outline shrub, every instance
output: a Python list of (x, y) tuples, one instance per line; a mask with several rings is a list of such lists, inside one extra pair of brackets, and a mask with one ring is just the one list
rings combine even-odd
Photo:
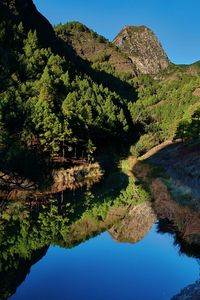
[(159, 139), (157, 134), (153, 134), (149, 133), (151, 134), (145, 134), (142, 136), (141, 136), (139, 140), (135, 145), (131, 146), (130, 150), (131, 154), (137, 157), (142, 155), (149, 150), (155, 146), (159, 143)]

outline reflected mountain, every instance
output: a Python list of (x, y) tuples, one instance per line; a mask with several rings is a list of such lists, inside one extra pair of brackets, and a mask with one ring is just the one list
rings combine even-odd
[[(64, 194), (60, 194), (55, 198), (46, 199), (43, 203), (29, 202), (13, 202), (15, 201), (5, 202), (0, 208), (0, 299), (8, 299), (16, 290), (19, 285), (23, 282), (30, 270), (32, 265), (38, 261), (45, 255), (47, 250), (50, 245), (56, 245), (67, 248), (73, 247), (110, 227), (126, 214), (128, 205), (120, 196), (121, 192), (125, 192), (129, 184), (126, 178), (122, 174), (117, 175), (112, 178), (108, 178), (108, 182), (104, 181), (105, 189), (103, 190), (101, 186), (97, 186), (95, 191), (86, 189), (74, 191), (69, 191)], [(108, 187), (113, 179), (118, 183), (118, 187), (114, 190)]]
[(174, 296), (171, 300), (199, 300), (200, 298), (200, 280), (199, 280), (195, 282), (195, 283), (188, 286), (181, 290), (181, 291), (178, 295)]
[[(85, 190), (73, 192), (68, 192), (63, 195), (58, 195), (57, 198), (47, 199), (46, 203), (40, 204), (36, 203), (32, 204), (28, 203), (12, 202), (8, 203), (0, 210), (0, 298), (4, 300), (14, 293), (19, 285), (23, 282), (30, 270), (32, 265), (38, 261), (45, 255), (47, 250), (50, 245), (56, 245), (66, 248), (72, 248), (86, 240), (106, 230), (108, 230), (111, 235), (116, 241), (134, 243), (143, 239), (158, 218), (157, 229), (160, 233), (169, 233), (173, 235), (175, 244), (179, 246), (180, 252), (185, 253), (186, 255), (198, 258), (200, 257), (200, 222), (199, 213), (188, 208), (167, 200), (150, 202), (140, 202), (140, 199), (130, 200), (127, 195), (132, 194), (133, 184), (122, 177), (119, 178), (116, 190), (110, 189), (108, 193), (108, 186), (105, 182), (104, 190), (101, 185), (97, 186), (95, 190)], [(113, 178), (117, 182), (117, 176)]]
[(146, 202), (130, 208), (127, 213), (122, 220), (117, 223), (110, 228), (109, 232), (113, 238), (115, 240), (119, 242), (124, 242), (135, 243), (143, 239), (149, 231), (156, 220), (156, 217), (151, 207), (150, 203)]
[(157, 232), (160, 233), (168, 233), (172, 235), (173, 235), (174, 241), (174, 245), (178, 246), (180, 253), (185, 254), (190, 257), (200, 258), (200, 246), (199, 241), (192, 240), (193, 239), (199, 238), (199, 236), (195, 237), (193, 236), (189, 237), (191, 238), (191, 242), (188, 242), (184, 237), (184, 233), (179, 231), (177, 231), (177, 228), (175, 224), (167, 219), (159, 219), (157, 223)]
[(193, 209), (189, 207), (181, 205), (177, 203), (170, 198), (166, 192), (166, 188), (159, 179), (154, 181), (153, 185), (154, 193), (156, 197), (152, 205), (155, 212), (159, 220), (158, 224), (158, 228), (159, 232), (169, 232), (174, 236), (175, 244), (178, 244), (181, 252), (185, 253), (190, 256), (193, 256), (199, 258), (200, 256), (200, 212)]
[[(185, 254), (188, 256), (197, 258), (199, 263), (200, 255), (200, 214), (198, 210), (194, 210), (189, 207), (181, 205), (168, 197), (164, 187), (159, 180), (155, 180), (153, 184), (154, 191), (154, 195), (157, 195), (153, 204), (154, 210), (158, 217), (157, 230), (160, 233), (168, 233), (173, 235), (174, 240), (174, 244), (179, 247), (179, 252)], [(199, 280), (194, 283), (182, 289), (180, 293), (173, 297), (172, 300), (200, 300), (200, 282)]]

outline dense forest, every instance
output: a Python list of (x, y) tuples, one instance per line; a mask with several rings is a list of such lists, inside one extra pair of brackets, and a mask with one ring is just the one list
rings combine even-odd
[[(7, 4), (3, 0), (0, 28), (0, 77), (1, 81), (0, 92), (0, 165), (1, 171), (20, 175), (37, 182), (39, 170), (50, 160), (57, 158), (69, 159), (73, 157), (85, 159), (91, 161), (96, 153), (110, 145), (132, 145), (131, 153), (138, 156), (155, 145), (167, 139), (180, 138), (184, 139), (185, 131), (193, 132), (192, 138), (199, 138), (199, 114), (195, 113), (199, 106), (199, 100), (198, 89), (200, 84), (199, 69), (199, 64), (193, 65), (194, 71), (189, 73), (189, 67), (170, 65), (169, 69), (157, 75), (148, 75), (136, 74), (126, 55), (104, 38), (80, 23), (76, 22), (58, 25), (54, 28), (35, 10), (31, 19), (20, 15), (20, 1), (14, 1)], [(81, 34), (87, 34), (91, 43), (98, 45), (98, 55), (89, 59), (85, 57), (79, 57), (73, 48), (72, 40), (68, 41), (70, 36), (77, 36), (77, 32)], [(119, 59), (126, 68), (121, 71), (114, 66)], [(192, 131), (188, 128), (194, 127), (194, 121), (197, 129)], [(181, 129), (187, 122), (187, 128)], [(39, 25), (43, 24), (42, 31)]]
[(82, 156), (90, 160), (93, 153), (96, 149), (102, 147), (109, 142), (126, 140), (129, 129), (132, 124), (128, 109), (129, 99), (123, 98), (104, 84), (99, 83), (72, 63), (63, 50), (63, 56), (50, 47), (43, 47), (44, 41), (39, 38), (36, 30), (25, 30), (22, 22), (17, 23), (10, 19), (1, 21), (0, 30), (1, 73), (0, 102), (1, 170), (8, 171), (14, 171), (22, 175), (31, 176), (28, 172), (31, 162), (37, 169), (37, 164), (41, 163), (37, 156), (45, 154), (48, 158), (61, 157), (65, 158), (73, 156), (78, 157)]
[[(199, 255), (199, 246), (190, 248), (192, 244), (189, 240), (183, 241), (185, 234), (182, 224), (187, 225), (195, 212), (178, 207), (176, 217), (171, 220), (168, 215), (171, 212), (167, 205), (163, 210), (163, 202), (157, 207), (152, 187), (153, 179), (158, 184), (157, 177), (170, 187), (175, 183), (159, 175), (163, 170), (161, 164), (153, 166), (151, 161), (143, 162), (136, 159), (161, 142), (179, 140), (184, 152), (184, 146), (190, 147), (190, 151), (199, 144), (200, 130), (200, 62), (190, 65), (175, 65), (168, 60), (169, 66), (155, 74), (142, 74), (127, 54), (115, 44), (79, 22), (69, 22), (53, 26), (39, 13), (31, 0), (0, 0), (0, 198), (0, 298), (6, 299), (12, 295), (30, 271), (31, 266), (45, 255), (50, 245), (71, 248), (106, 229), (110, 229), (128, 215), (131, 218), (125, 224), (125, 229), (136, 233), (138, 241), (144, 237), (143, 228), (129, 226), (133, 219), (138, 226), (148, 215), (142, 206), (141, 210), (143, 214), (129, 215), (133, 207), (147, 204), (149, 199), (154, 199), (149, 205), (155, 212), (155, 218), (159, 219), (159, 209), (166, 212), (158, 223), (158, 231), (173, 233), (175, 244), (179, 245), (181, 251), (191, 256)], [(198, 165), (194, 159), (191, 169), (186, 173), (180, 171), (182, 177), (199, 178)], [(71, 183), (54, 190), (53, 175)], [(182, 194), (178, 191), (182, 202), (185, 194), (192, 204), (190, 193)], [(162, 199), (168, 199), (161, 188), (158, 192)], [(167, 157), (166, 162), (174, 167), (174, 162)], [(137, 172), (133, 173), (134, 168), (144, 176), (137, 176)], [(169, 222), (166, 231), (163, 221)], [(97, 179), (88, 184), (92, 176)], [(141, 31), (143, 27), (138, 30), (136, 25), (132, 30)], [(87, 183), (82, 185), (83, 177)], [(86, 173), (83, 167), (89, 167)], [(66, 176), (66, 169), (71, 177)], [(129, 241), (125, 234), (125, 242)], [(177, 228), (182, 234), (176, 233)], [(150, 228), (144, 228), (146, 233)], [(75, 181), (82, 183), (75, 185)], [(30, 193), (26, 194), (29, 187)]]
[[(200, 83), (200, 76), (197, 74), (192, 76), (187, 74), (184, 70), (177, 74), (177, 70), (175, 66), (173, 71), (176, 79), (172, 79), (166, 75), (165, 75), (164, 79), (153, 79), (152, 77), (146, 76), (140, 77), (138, 85), (138, 100), (134, 103), (129, 105), (130, 112), (133, 120), (143, 125), (144, 131), (137, 143), (131, 147), (131, 153), (138, 156), (167, 139), (182, 139), (182, 135), (181, 130), (182, 124), (189, 125), (184, 127), (185, 134), (188, 138), (183, 140), (197, 140), (199, 137), (199, 118), (197, 117), (200, 105), (199, 102), (199, 97), (198, 90)], [(197, 130), (193, 128), (194, 122)]]

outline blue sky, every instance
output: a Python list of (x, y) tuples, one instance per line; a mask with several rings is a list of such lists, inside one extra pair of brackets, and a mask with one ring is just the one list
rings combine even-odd
[(146, 25), (154, 31), (161, 42), (170, 59), (175, 63), (191, 63), (200, 59), (200, 0), (110, 0), (103, 0), (99, 1), (93, 0), (73, 0), (69, 1), (63, 0), (50, 0), (46, 1), (42, 0), (33, 0), (40, 12), (47, 17), (50, 22), (54, 25), (60, 22), (64, 23), (70, 21), (80, 21), (100, 34), (111, 40), (114, 38), (124, 25)]

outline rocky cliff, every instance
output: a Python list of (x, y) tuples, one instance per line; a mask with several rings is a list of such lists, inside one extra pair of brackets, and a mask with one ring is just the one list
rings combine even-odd
[[(169, 66), (170, 62), (162, 47), (152, 31), (146, 27), (129, 26), (124, 28), (117, 36), (112, 43), (88, 28), (84, 25), (77, 22), (73, 22), (68, 26), (63, 25), (57, 33), (60, 39), (56, 38), (54, 29), (46, 18), (38, 12), (32, 0), (0, 0), (0, 19), (5, 20), (12, 19), (16, 25), (22, 22), (26, 30), (32, 29), (37, 31), (37, 34), (42, 46), (47, 47), (51, 47), (57, 52), (68, 55), (73, 61), (76, 60), (76, 64), (80, 64), (80, 60), (77, 62), (76, 56), (93, 63), (97, 64), (96, 69), (103, 67), (106, 72), (109, 67), (118, 73), (122, 73), (129, 77), (135, 77), (136, 73), (149, 74), (155, 74)], [(65, 43), (60, 43), (62, 39)]]
[(146, 202), (132, 207), (130, 208), (122, 220), (118, 222), (109, 229), (109, 232), (113, 238), (115, 240), (119, 242), (124, 242), (135, 243), (143, 239), (145, 236), (149, 231), (156, 220), (156, 217), (153, 210), (152, 209), (150, 203)]
[(136, 67), (139, 73), (144, 74), (156, 74), (165, 69), (170, 65), (170, 62), (160, 43), (154, 33), (148, 28), (144, 26), (127, 26), (114, 38), (113, 44), (117, 46), (122, 52), (126, 53)]

